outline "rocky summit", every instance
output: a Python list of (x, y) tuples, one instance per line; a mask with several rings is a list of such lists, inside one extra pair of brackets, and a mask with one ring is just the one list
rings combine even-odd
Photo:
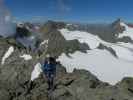
[[(73, 60), (74, 58), (73, 54), (78, 51), (88, 56), (91, 55), (91, 51), (94, 49), (101, 51), (107, 51), (111, 58), (117, 60), (124, 56), (122, 56), (119, 54), (114, 46), (120, 47), (122, 48), (126, 48), (127, 52), (132, 51), (132, 48), (126, 47), (121, 44), (117, 45), (117, 41), (125, 43), (132, 43), (132, 39), (128, 36), (129, 40), (123, 40), (118, 37), (118, 33), (122, 33), (126, 29), (122, 27), (121, 28), (120, 19), (112, 24), (107, 25), (106, 27), (110, 27), (110, 28), (115, 29), (115, 32), (110, 31), (112, 33), (110, 38), (108, 37), (103, 37), (102, 33), (102, 28), (96, 28), (100, 31), (94, 32), (93, 30), (89, 30), (90, 25), (85, 25), (87, 26), (81, 25), (67, 24), (63, 22), (59, 22), (49, 21), (43, 25), (39, 26), (37, 31), (33, 32), (33, 28), (37, 25), (27, 24), (33, 26), (29, 28), (25, 27), (24, 29), (18, 28), (17, 29), (22, 36), (21, 38), (27, 37), (31, 39), (31, 35), (35, 37), (37, 41), (33, 44), (35, 48), (31, 48), (30, 45), (26, 46), (21, 42), (17, 40), (17, 36), (7, 37), (9, 38), (0, 37), (0, 58), (1, 62), (0, 67), (0, 100), (133, 100), (133, 77), (122, 77), (122, 79), (113, 85), (107, 82), (100, 77), (99, 74), (94, 74), (94, 71), (87, 70), (83, 65), (78, 64), (81, 60), (82, 63), (82, 57), (77, 64), (70, 67), (75, 66), (71, 72), (68, 71), (68, 68), (59, 58), (63, 53), (67, 55), (73, 64), (72, 58)], [(35, 73), (33, 73), (37, 68), (37, 74), (39, 72), (38, 65), (41, 65), (48, 54), (56, 57), (58, 61), (55, 81), (54, 82), (55, 88), (52, 92), (47, 90), (48, 86), (45, 77), (41, 71), (33, 81), (32, 77)], [(90, 39), (99, 41), (97, 46), (95, 47), (85, 41), (88, 39), (88, 34), (82, 43), (82, 36), (77, 32), (85, 30), (82, 34), (86, 34), (85, 32), (91, 32)], [(61, 32), (63, 32), (66, 27), (68, 29), (67, 34), (71, 34), (73, 39), (67, 39), (64, 34), (64, 37)], [(103, 41), (99, 40), (95, 37), (91, 36), (93, 35), (99, 37), (103, 39)], [(91, 29), (95, 29), (97, 26), (92, 25)], [(91, 62), (90, 60), (84, 59), (84, 61)], [(76, 30), (74, 37), (72, 32)], [(113, 75), (116, 72), (111, 72), (113, 77)], [(86, 65), (91, 68), (92, 65)], [(65, 59), (66, 64), (68, 59)], [(106, 67), (109, 68), (109, 63)], [(30, 33), (30, 35), (24, 35)], [(76, 33), (79, 36), (75, 36)], [(105, 24), (103, 26), (105, 29)], [(27, 33), (22, 33), (26, 31)], [(95, 42), (93, 40), (92, 44)], [(130, 64), (126, 64), (128, 65), (124, 67), (126, 67)], [(116, 31), (117, 35), (115, 35)], [(119, 70), (117, 73), (119, 74)], [(111, 75), (110, 78), (115, 79), (111, 77)], [(109, 31), (109, 28), (107, 29)], [(97, 63), (97, 61), (94, 62)], [(81, 57), (76, 57), (79, 58)]]

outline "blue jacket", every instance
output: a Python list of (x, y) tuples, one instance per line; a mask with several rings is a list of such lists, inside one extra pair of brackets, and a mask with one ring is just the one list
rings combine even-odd
[(43, 67), (43, 71), (46, 75), (48, 73), (55, 74), (56, 72), (56, 64), (48, 64), (47, 60), (46, 62), (45, 60)]

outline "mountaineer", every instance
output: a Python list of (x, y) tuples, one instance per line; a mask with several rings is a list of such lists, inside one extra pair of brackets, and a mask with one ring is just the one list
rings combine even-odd
[(42, 67), (44, 68), (42, 68), (44, 73), (47, 80), (48, 86), (48, 90), (53, 90), (54, 88), (54, 79), (56, 75), (56, 63), (57, 65), (55, 58), (53, 57), (47, 57), (49, 58), (45, 59), (44, 64)]

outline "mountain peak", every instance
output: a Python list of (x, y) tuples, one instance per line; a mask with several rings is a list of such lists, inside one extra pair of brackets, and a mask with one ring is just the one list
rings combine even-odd
[(119, 24), (123, 22), (124, 21), (120, 18), (119, 18), (113, 22), (112, 25), (112, 26), (119, 25), (121, 25)]
[(123, 23), (124, 25), (124, 21), (123, 20), (119, 18), (120, 19), (118, 19), (111, 24), (111, 25), (116, 32), (118, 33), (122, 33), (125, 29), (125, 27), (121, 24)]

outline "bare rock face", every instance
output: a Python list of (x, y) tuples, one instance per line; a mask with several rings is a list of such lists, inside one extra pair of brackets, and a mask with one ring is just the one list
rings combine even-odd
[(87, 44), (83, 43), (79, 43), (79, 41), (75, 40), (68, 41), (66, 40), (65, 39), (59, 31), (58, 29), (66, 27), (65, 26), (65, 24), (64, 23), (60, 23), (49, 21), (45, 24), (45, 25), (41, 27), (40, 32), (41, 32), (41, 36), (39, 36), (43, 39), (41, 40), (46, 40), (50, 41), (48, 43), (47, 53), (53, 55), (53, 56), (57, 56), (61, 55), (62, 52), (66, 53), (66, 54), (75, 52), (77, 50), (84, 52), (86, 52), (86, 50), (89, 50), (89, 46)]

